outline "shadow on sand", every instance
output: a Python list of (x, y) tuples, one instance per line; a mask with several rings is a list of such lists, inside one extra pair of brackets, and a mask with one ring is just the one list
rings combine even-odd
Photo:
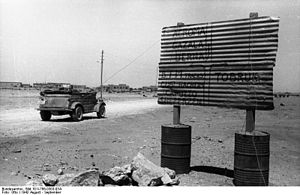
[(75, 123), (87, 120), (90, 120), (95, 119), (93, 120), (101, 119), (99, 120), (104, 119), (106, 119), (106, 117), (103, 117), (99, 118), (95, 116), (83, 116), (82, 120), (80, 121), (74, 121), (71, 117), (63, 118), (56, 119), (52, 119), (49, 121), (47, 122), (77, 122)]
[(232, 178), (234, 177), (234, 171), (230, 169), (224, 168), (215, 167), (211, 166), (194, 166), (189, 168), (191, 169), (189, 170), (193, 171), (209, 173), (216, 174), (229, 177)]

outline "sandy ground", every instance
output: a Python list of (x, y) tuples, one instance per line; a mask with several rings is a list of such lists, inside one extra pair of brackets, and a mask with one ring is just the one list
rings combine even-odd
[[(65, 122), (69, 123), (73, 121), (71, 119), (69, 115), (57, 116), (52, 116), (50, 123), (41, 121), (39, 113), (35, 108), (20, 108), (18, 109), (13, 109), (2, 111), (0, 114), (0, 128), (1, 126), (0, 134), (4, 136), (14, 136), (33, 135), (37, 133), (46, 133), (47, 129), (54, 127), (60, 128), (58, 127)], [(141, 114), (163, 107), (163, 106), (157, 104), (157, 99), (141, 99), (139, 100), (131, 100), (115, 102), (110, 101), (106, 102), (106, 108), (107, 112), (105, 116), (111, 119), (118, 117), (133, 115)], [(84, 115), (84, 121), (81, 122), (86, 124), (88, 119), (96, 119), (96, 113), (89, 113)], [(61, 123), (54, 123), (59, 122)]]
[[(41, 121), (38, 113), (35, 109), (38, 97), (35, 92), (24, 94), (24, 92), (14, 92), (14, 94), (8, 93), (1, 93), (0, 126), (0, 185), (23, 185), (31, 179), (39, 178), (46, 173), (55, 173), (59, 168), (63, 168), (65, 173), (74, 173), (96, 165), (101, 170), (106, 170), (114, 166), (128, 164), (139, 151), (156, 164), (160, 166), (161, 138), (161, 125), (172, 123), (172, 106), (157, 105), (156, 98), (116, 94), (106, 94), (107, 110), (106, 118), (98, 119), (95, 113), (87, 114), (82, 122), (73, 122), (69, 116), (57, 116), (48, 122)], [(181, 186), (233, 186), (232, 177), (234, 154), (234, 133), (244, 129), (245, 110), (223, 109), (211, 107), (200, 107), (182, 106), (181, 122), (192, 126), (192, 144), (191, 165), (192, 171), (188, 174), (180, 174)], [(258, 130), (268, 131), (271, 135), (270, 148), (270, 169), (269, 186), (300, 186), (300, 164), (299, 160), (300, 152), (300, 97), (295, 97), (275, 99), (275, 111), (256, 111), (256, 126)]]

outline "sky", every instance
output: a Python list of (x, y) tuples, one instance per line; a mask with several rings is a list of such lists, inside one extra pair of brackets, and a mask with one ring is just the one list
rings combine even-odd
[(133, 87), (147, 86), (156, 84), (160, 50), (161, 31), (163, 27), (175, 25), (179, 22), (188, 24), (244, 18), (248, 18), (250, 12), (258, 12), (259, 16), (280, 16), (279, 39), (279, 45), (276, 64), (274, 68), (274, 92), (283, 91), (300, 92), (300, 0), (228, 0), (224, 1), (218, 0), (0, 0), (0, 81), (17, 81), (25, 83), (44, 82), (62, 82), (86, 85), (92, 87), (100, 85), (100, 66), (101, 50), (104, 50), (104, 74), (103, 78), (104, 84), (114, 84), (125, 83)]

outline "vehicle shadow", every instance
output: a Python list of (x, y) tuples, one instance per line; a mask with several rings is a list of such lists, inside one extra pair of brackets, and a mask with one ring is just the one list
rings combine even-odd
[(209, 173), (216, 174), (229, 177), (232, 178), (234, 178), (234, 171), (230, 169), (224, 168), (215, 167), (211, 166), (194, 166), (189, 168), (191, 169), (189, 170), (193, 171)]
[(70, 117), (64, 118), (52, 119), (48, 122), (73, 122), (77, 123), (82, 121), (89, 120), (105, 119), (107, 117), (103, 117), (99, 118), (96, 116), (83, 116), (82, 120), (80, 121), (75, 121)]

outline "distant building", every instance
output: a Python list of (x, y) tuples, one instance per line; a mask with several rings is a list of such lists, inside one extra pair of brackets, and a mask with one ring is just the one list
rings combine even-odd
[(275, 96), (273, 97), (288, 97), (292, 95), (290, 92), (280, 92), (272, 94)]
[(108, 92), (117, 92), (117, 85), (109, 84), (107, 87)]
[(41, 90), (42, 89), (48, 88), (51, 89), (59, 88), (63, 86), (64, 85), (71, 85), (68, 83), (55, 83), (49, 82), (51, 83), (33, 83), (33, 88)]
[[(130, 87), (128, 85), (124, 84), (120, 84), (116, 85), (112, 84), (107, 84), (109, 85), (103, 85), (103, 91), (106, 92), (128, 92), (130, 91)], [(97, 90), (101, 90), (101, 87), (97, 87)]]
[(22, 83), (20, 82), (0, 82), (0, 88), (3, 89), (17, 89), (22, 87)]
[(70, 85), (70, 83), (47, 83), (46, 86), (48, 88), (55, 88), (53, 89), (57, 88), (57, 89), (62, 87), (64, 85)]
[(143, 86), (142, 89), (142, 91), (147, 92), (156, 92), (157, 90), (157, 86)]
[(118, 90), (121, 92), (129, 92), (130, 91), (130, 87), (128, 85), (124, 84), (119, 84), (118, 86)]
[(22, 87), (26, 89), (32, 88), (33, 87), (29, 84), (22, 84)]
[(47, 83), (33, 83), (33, 88), (37, 89), (41, 90), (39, 89), (45, 88), (46, 84)]
[(147, 92), (151, 92), (151, 89), (149, 87), (145, 86), (143, 86), (142, 89), (142, 91)]
[(150, 88), (152, 92), (156, 92), (158, 89), (158, 87), (154, 85), (148, 87)]
[(86, 85), (72, 85), (73, 87), (73, 89), (79, 90), (79, 91), (87, 89)]
[[(56, 83), (52, 82), (46, 83), (33, 83), (32, 85), (28, 84), (23, 84), (20, 82), (0, 82), (0, 89), (35, 89), (39, 90), (46, 89), (58, 89), (64, 86), (65, 85), (71, 85), (70, 83)], [(80, 91), (89, 90), (89, 88), (85, 85), (72, 85), (74, 87), (72, 88)]]
[(136, 93), (140, 93), (141, 91), (142, 90), (138, 88), (134, 88), (130, 91)]

